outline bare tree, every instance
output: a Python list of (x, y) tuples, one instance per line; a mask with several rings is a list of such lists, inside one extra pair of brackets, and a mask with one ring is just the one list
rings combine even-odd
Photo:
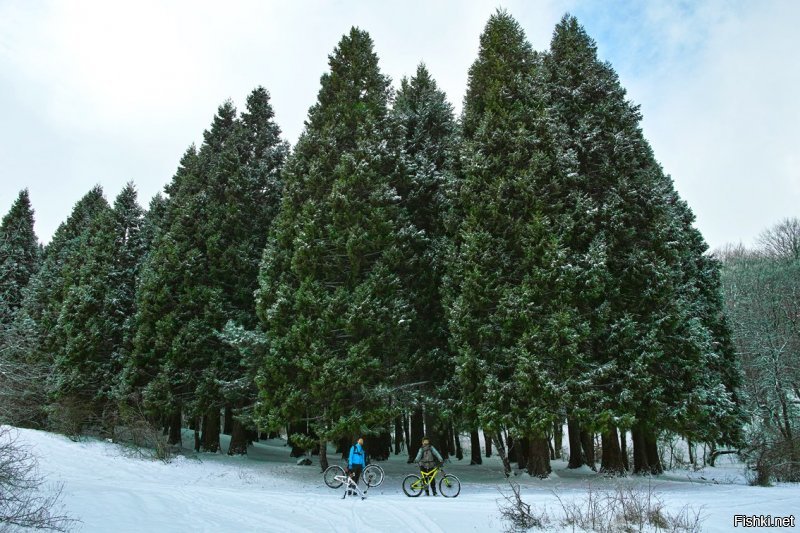
[(800, 259), (800, 219), (794, 217), (784, 219), (774, 226), (762, 232), (758, 238), (757, 242), (764, 254), (770, 257), (780, 259)]
[(67, 531), (78, 521), (61, 512), (61, 495), (63, 486), (59, 484), (51, 487), (46, 486), (45, 479), (39, 474), (37, 461), (28, 448), (19, 442), (17, 432), (9, 426), (0, 426), (0, 532), (13, 531), (19, 528), (28, 528), (55, 531)]
[(31, 323), (22, 316), (12, 322), (0, 323), (0, 424), (10, 424), (16, 426), (38, 427), (44, 419), (44, 408), (47, 399), (46, 386), (49, 371), (45, 364), (30, 361), (28, 355), (33, 349), (32, 344), (34, 337), (26, 329), (32, 327)]
[(740, 392), (747, 421), (742, 454), (754, 472), (753, 483), (767, 484), (773, 479), (800, 482), (800, 369), (800, 261), (784, 253), (778, 256), (778, 235), (786, 236), (787, 224), (781, 224), (782, 232), (773, 231), (773, 248), (759, 250), (759, 254), (739, 254), (725, 259), (722, 280), (727, 315), (732, 329), (732, 336), (741, 364), (743, 381)]

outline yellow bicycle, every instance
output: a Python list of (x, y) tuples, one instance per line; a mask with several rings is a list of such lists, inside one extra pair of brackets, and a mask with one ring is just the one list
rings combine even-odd
[(421, 471), (421, 475), (411, 474), (406, 476), (403, 481), (402, 486), (404, 493), (410, 497), (419, 497), (422, 491), (431, 485), (436, 483), (436, 477), (440, 472), (442, 475), (438, 485), (440, 494), (445, 497), (453, 498), (458, 496), (460, 492), (461, 486), (459, 479), (455, 476), (451, 474), (446, 474), (440, 466), (427, 472)]

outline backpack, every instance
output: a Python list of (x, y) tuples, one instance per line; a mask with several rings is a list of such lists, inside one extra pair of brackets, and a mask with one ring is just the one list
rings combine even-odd
[(420, 463), (426, 468), (431, 468), (435, 466), (436, 460), (432, 451), (432, 446), (423, 447), (423, 452)]

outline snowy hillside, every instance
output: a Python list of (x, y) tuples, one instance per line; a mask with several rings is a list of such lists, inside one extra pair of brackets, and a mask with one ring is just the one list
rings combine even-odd
[[(405, 497), (400, 485), (403, 476), (414, 469), (399, 456), (383, 464), (387, 474), (383, 485), (369, 491), (367, 500), (341, 499), (342, 490), (331, 490), (323, 484), (318, 466), (297, 466), (280, 440), (253, 445), (247, 458), (187, 453), (168, 464), (129, 457), (115, 444), (97, 441), (73, 442), (62, 436), (31, 430), (20, 430), (20, 442), (30, 445), (39, 459), (41, 472), (51, 482), (64, 482), (63, 502), (68, 513), (81, 521), (75, 530), (90, 532), (123, 532), (146, 531), (170, 532), (329, 531), (404, 531), (503, 531), (505, 526), (497, 510), (502, 491), (509, 493), (496, 457), (479, 466), (469, 466), (467, 460), (450, 464), (446, 469), (462, 479), (462, 493), (457, 499)], [(696, 509), (703, 507), (703, 531), (732, 531), (734, 514), (786, 516), (800, 509), (800, 485), (759, 488), (745, 486), (739, 465), (729, 464), (699, 472), (673, 472), (651, 481), (670, 509), (677, 511), (688, 503)], [(595, 489), (619, 483), (647, 485), (647, 479), (629, 478), (621, 481), (602, 478), (589, 470), (567, 471), (563, 462), (554, 462), (554, 475), (544, 482), (522, 475), (514, 478), (522, 485), (522, 495), (526, 502), (545, 507), (556, 523), (561, 509), (554, 492), (563, 500), (582, 499), (590, 483)], [(191, 442), (187, 432), (185, 442)]]

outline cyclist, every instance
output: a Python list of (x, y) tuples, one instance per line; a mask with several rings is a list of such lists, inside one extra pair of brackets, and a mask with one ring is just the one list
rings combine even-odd
[(356, 484), (358, 483), (360, 476), (366, 463), (366, 455), (363, 446), (364, 440), (363, 436), (358, 438), (356, 443), (352, 445), (349, 456), (348, 465), (348, 471), (353, 478)]
[[(422, 440), (422, 445), (417, 454), (415, 460), (419, 465), (422, 473), (427, 473), (438, 467), (443, 461), (442, 457), (436, 448), (431, 445), (430, 440), (427, 436), (424, 436)], [(437, 497), (437, 492), (435, 483), (435, 479), (430, 485), (433, 490), (433, 495)], [(425, 486), (425, 491), (426, 497), (430, 495), (427, 483)]]

